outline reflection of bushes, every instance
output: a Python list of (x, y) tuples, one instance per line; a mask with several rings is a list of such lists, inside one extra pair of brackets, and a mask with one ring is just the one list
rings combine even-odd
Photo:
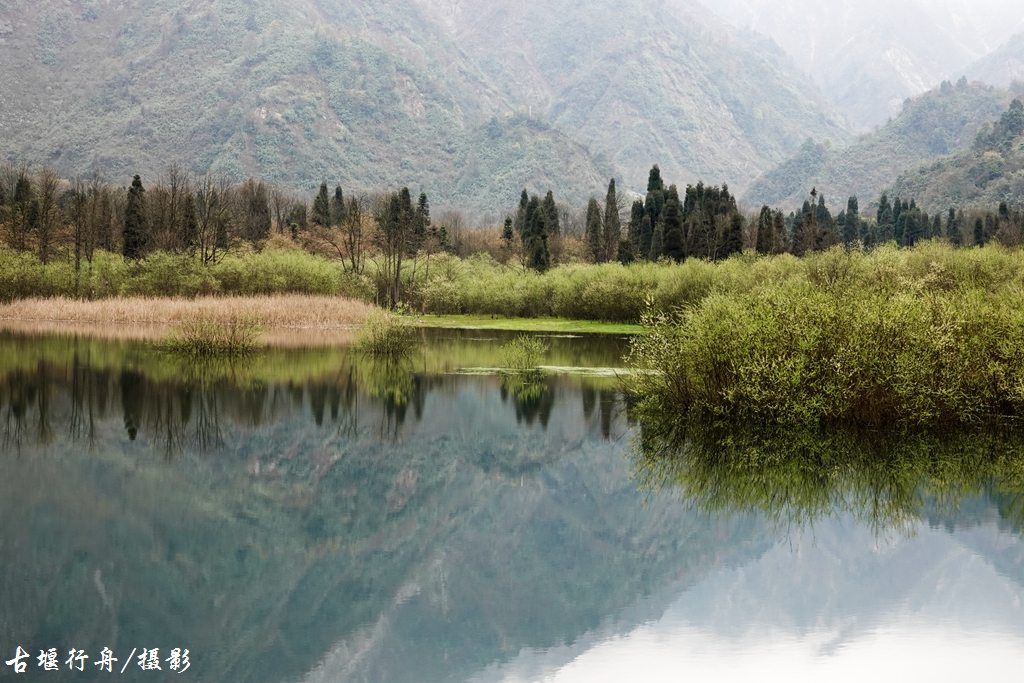
[[(807, 524), (835, 514), (851, 513), (881, 531), (887, 528), (907, 529), (931, 507), (952, 511), (966, 498), (985, 493), (1005, 501), (1020, 501), (1024, 492), (1024, 433), (999, 427), (939, 434), (896, 432), (889, 433), (806, 429), (773, 429), (689, 424), (684, 426), (644, 421), (634, 449), (636, 477), (648, 488), (675, 488), (698, 508), (710, 512), (758, 511), (779, 523)], [(1024, 526), (1024, 507), (1008, 503), (1001, 508), (1018, 528)]]

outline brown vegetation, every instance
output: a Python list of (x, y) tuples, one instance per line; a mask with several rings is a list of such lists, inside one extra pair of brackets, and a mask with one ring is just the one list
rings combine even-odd
[(350, 342), (353, 338), (353, 328), (364, 320), (373, 307), (362, 302), (336, 297), (294, 295), (243, 297), (207, 297), (194, 299), (129, 297), (92, 301), (83, 301), (63, 298), (18, 300), (8, 304), (0, 304), (0, 329), (29, 332), (70, 333), (112, 338), (154, 341), (161, 339), (171, 326), (178, 325), (199, 315), (220, 322), (229, 322), (245, 315), (254, 316), (267, 331), (265, 337), (272, 346), (316, 346)]

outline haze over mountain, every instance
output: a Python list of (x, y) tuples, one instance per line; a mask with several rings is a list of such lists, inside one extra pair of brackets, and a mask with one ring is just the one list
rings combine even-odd
[(898, 114), (904, 100), (938, 86), (944, 80), (958, 81), (971, 63), (991, 53), (1016, 33), (1024, 30), (1024, 15), (1018, 0), (783, 0), (703, 0), (707, 6), (738, 27), (749, 27), (772, 38), (812, 75), (825, 94), (853, 125), (867, 130)]
[(192, 171), (261, 177), (294, 189), (309, 190), (325, 180), (357, 191), (406, 185), (429, 192), (434, 203), (484, 212), (501, 212), (515, 201), (521, 188), (554, 189), (560, 200), (582, 202), (615, 175), (623, 188), (644, 191), (649, 165), (659, 163), (670, 182), (729, 182), (735, 190), (791, 154), (807, 136), (844, 143), (850, 136), (823, 96), (782, 51), (759, 37), (738, 34), (691, 0), (652, 3), (566, 0), (512, 5), (472, 0), (394, 0), (377, 4), (360, 0), (201, 0), (185, 6), (168, 0), (84, 0), (80, 2), (0, 0), (0, 157), (50, 164), (66, 176), (95, 169), (120, 182), (138, 172), (151, 179), (173, 161)]
[(996, 85), (1006, 86), (1015, 81), (1024, 81), (1024, 33), (1020, 33), (1014, 36), (998, 49), (969, 66), (966, 73), (968, 77)]
[(850, 195), (858, 196), (862, 209), (878, 200), (880, 193), (903, 173), (933, 159), (971, 147), (979, 130), (988, 123), (998, 120), (1013, 98), (1024, 94), (1024, 87), (1018, 86), (1008, 90), (962, 80), (954, 85), (947, 81), (943, 86), (906, 102), (898, 116), (873, 133), (866, 135), (849, 147), (843, 148), (821, 142), (807, 141), (796, 155), (759, 177), (742, 198), (753, 208), (765, 204), (790, 210), (800, 207), (813, 187), (823, 194), (833, 208), (842, 208)]

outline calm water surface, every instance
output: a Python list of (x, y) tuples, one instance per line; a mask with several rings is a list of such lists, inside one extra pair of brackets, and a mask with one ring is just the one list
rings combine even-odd
[[(345, 349), (269, 352), (247, 364), (194, 368), (162, 357), (143, 345), (56, 337), (0, 337), (0, 663), (22, 647), (31, 655), (25, 675), (0, 666), (3, 679), (94, 680), (111, 676), (94, 665), (104, 647), (112, 649), (125, 680), (177, 680), (167, 667), (172, 648), (189, 648), (191, 668), (182, 676), (201, 681), (711, 681), (961, 680), (989, 675), (1018, 675), (1024, 662), (1024, 552), (1019, 523), (1022, 497), (1009, 479), (943, 495), (941, 486), (897, 501), (898, 513), (875, 514), (845, 488), (846, 505), (804, 505), (783, 480), (757, 501), (707, 484), (698, 478), (655, 476), (630, 449), (635, 433), (614, 373), (628, 344), (612, 337), (549, 338), (548, 375), (530, 384), (493, 373), (505, 334), (437, 332), (408, 363), (374, 363)], [(128, 655), (159, 647), (162, 671), (142, 671)], [(35, 656), (57, 648), (61, 670), (44, 673)], [(72, 646), (89, 655), (84, 672), (67, 670)]]

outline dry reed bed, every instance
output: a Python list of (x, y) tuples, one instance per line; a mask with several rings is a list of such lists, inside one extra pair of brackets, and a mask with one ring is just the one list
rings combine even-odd
[(351, 343), (354, 338), (353, 328), (361, 323), (372, 310), (372, 306), (359, 301), (329, 296), (281, 295), (277, 296), (180, 298), (154, 298), (134, 297), (87, 301), (62, 298), (26, 299), (0, 305), (0, 329), (32, 334), (70, 334), (122, 340), (157, 341), (163, 338), (170, 328), (188, 319), (201, 316), (228, 323), (246, 315), (255, 315), (266, 329), (263, 339), (271, 346), (282, 347), (324, 346)]

